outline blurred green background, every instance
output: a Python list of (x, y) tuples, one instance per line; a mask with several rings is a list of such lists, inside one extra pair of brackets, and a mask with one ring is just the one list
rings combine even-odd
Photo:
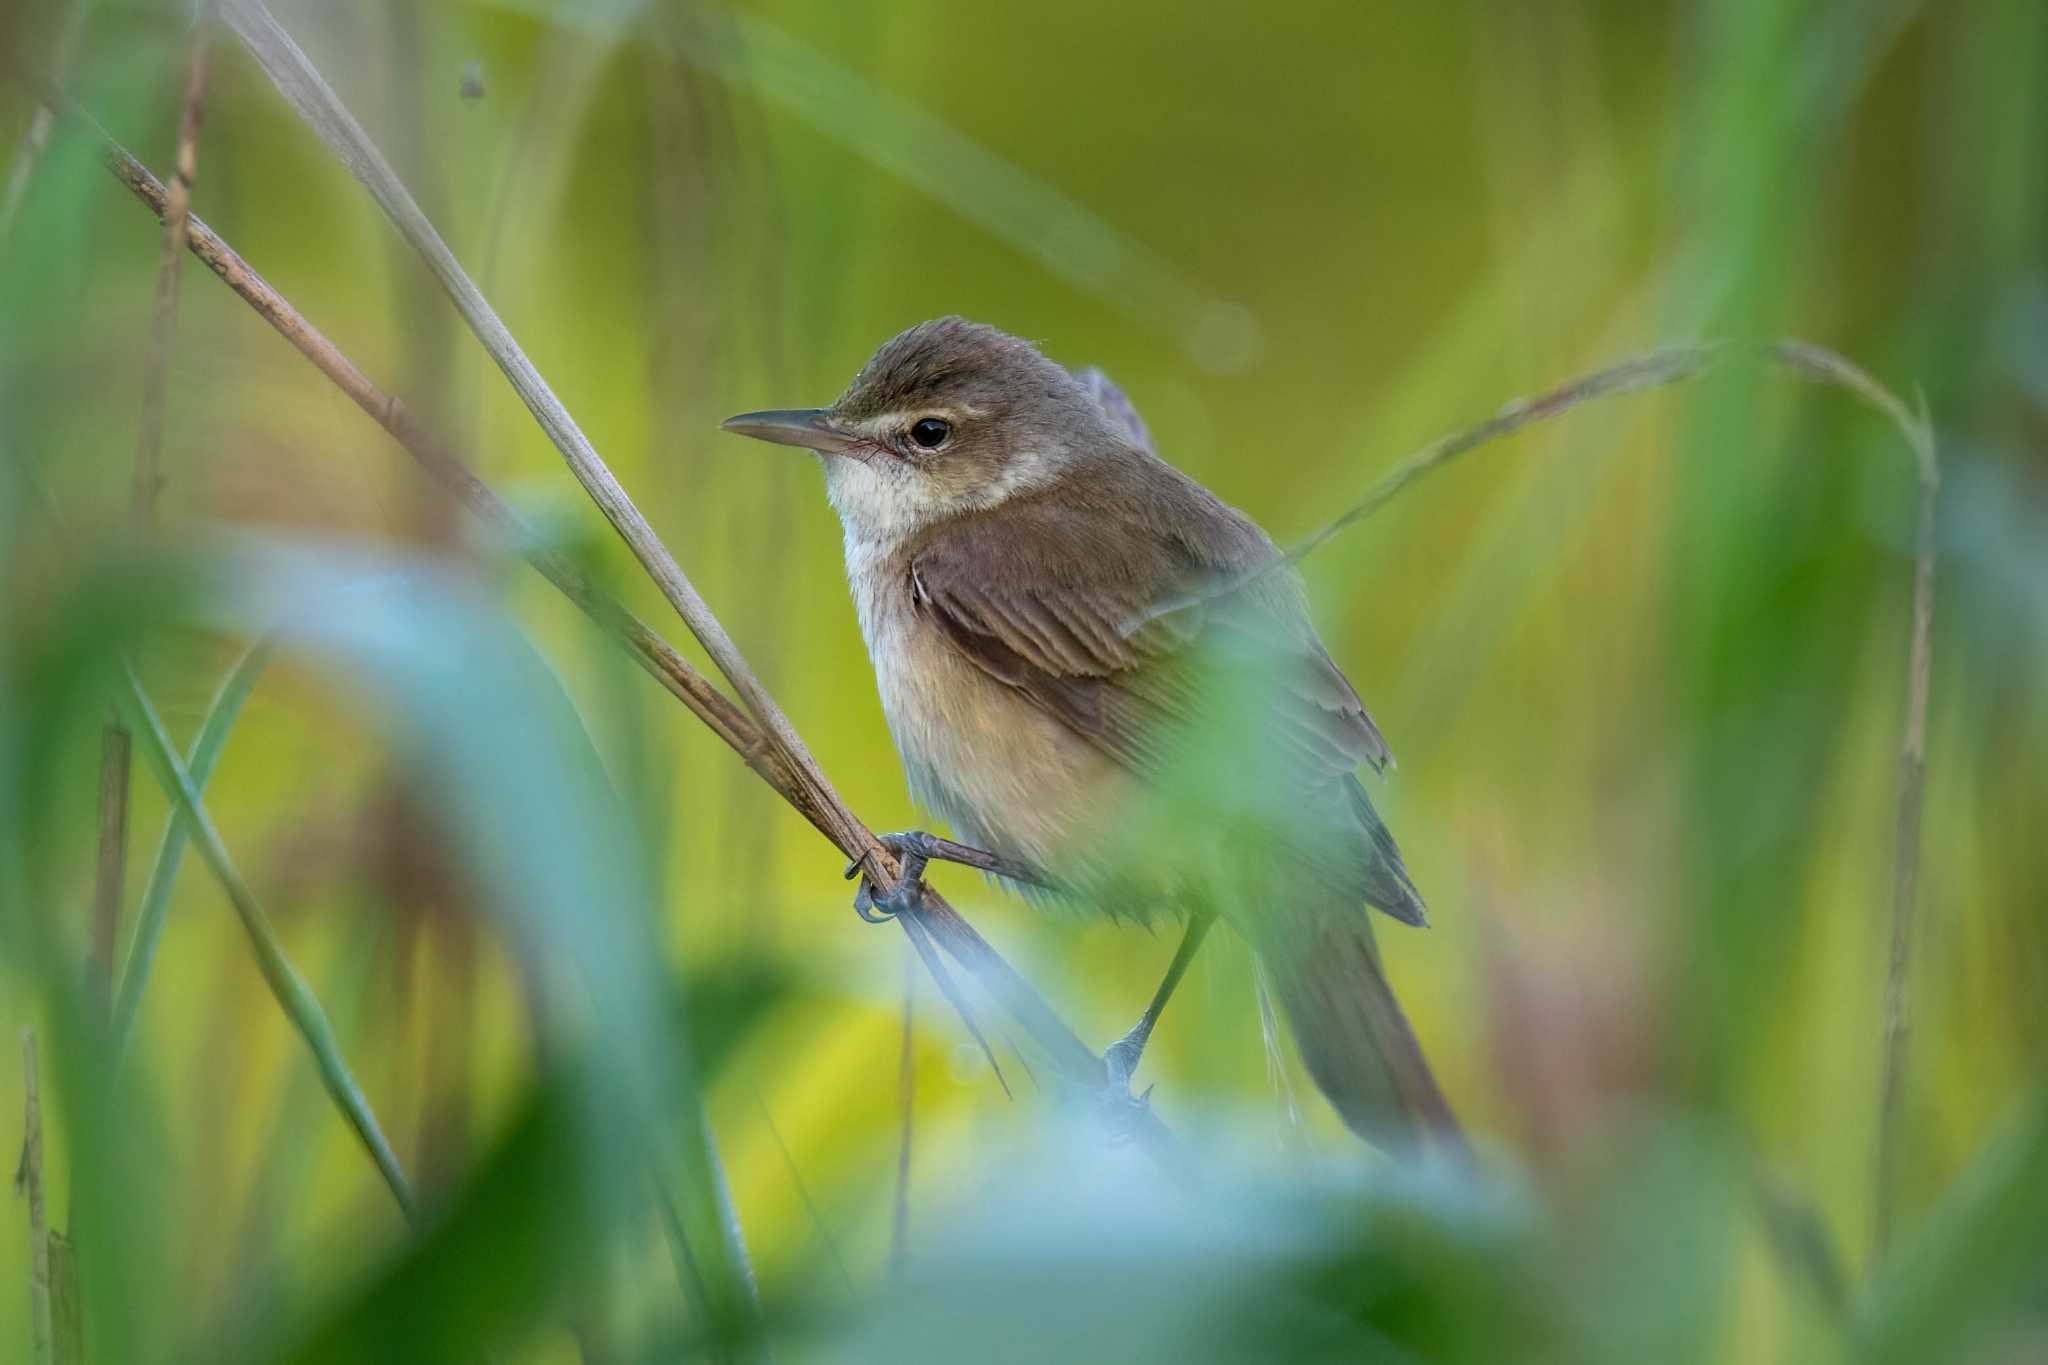
[[(2036, 1), (1468, 4), (277, 2), (276, 13), (368, 129), (746, 652), (854, 810), (878, 830), (915, 826), (846, 594), (837, 526), (808, 459), (718, 434), (729, 412), (828, 402), (882, 339), (943, 312), (989, 321), (1117, 377), (1169, 457), (1288, 543), (1324, 524), (1416, 445), (1585, 371), (1676, 341), (1803, 337), (1849, 356), (1930, 414), (1944, 459), (1926, 807), (1891, 1255), (1874, 1254), (1884, 1000), (1914, 535), (1914, 466), (1900, 434), (1846, 395), (1752, 365), (1580, 411), (1450, 466), (1303, 563), (1323, 631), (1401, 762), (1378, 799), (1434, 912), (1429, 932), (1382, 931), (1391, 979), (1485, 1161), (1469, 1182), (1380, 1163), (1347, 1137), (1293, 1062), (1271, 1068), (1248, 955), (1213, 939), (1150, 1049), (1140, 1080), (1206, 1171), (1190, 1192), (1070, 1117), (1026, 1040), (976, 996), (1016, 1098), (1008, 1099), (897, 933), (857, 922), (832, 849), (521, 564), (485, 539), (393, 444), (200, 266), (187, 262), (171, 367), (157, 546), (144, 556), (128, 514), (160, 230), (99, 164), (95, 133), (68, 117), (29, 162), (33, 96), (0, 82), (11, 188), (0, 256), (0, 818), (0, 1151), (15, 1151), (25, 1027), (42, 1039), (50, 1219), (75, 1241), (90, 1359), (811, 1360), (2014, 1360), (2048, 1355), (2048, 210), (2048, 17)], [(215, 38), (194, 208), (336, 343), (666, 635), (684, 634), (399, 236), (224, 29)], [(252, 638), (290, 623), (225, 746), (208, 807), (315, 996), (427, 1211), (415, 1239), (268, 992), (216, 878), (188, 856), (122, 1067), (86, 983), (100, 730), (127, 654), (182, 748)], [(191, 6), (15, 0), (0, 9), (4, 62), (51, 77), (160, 175), (171, 165)], [(1123, 1031), (1172, 953), (1172, 937), (1032, 913), (947, 869), (933, 878), (1094, 1046)], [(0, 1356), (29, 1359), (28, 1216), (17, 1199), (0, 1246)], [(137, 749), (122, 951), (170, 808)], [(761, 1315), (730, 1268), (743, 1235)]]

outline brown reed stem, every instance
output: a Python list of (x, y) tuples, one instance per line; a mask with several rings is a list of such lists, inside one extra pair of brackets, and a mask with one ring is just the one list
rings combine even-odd
[[(191, 249), (478, 514), (507, 531), (549, 579), (620, 637), (653, 674), (878, 885), (890, 884), (900, 874), (894, 857), (845, 806), (702, 598), (356, 122), (259, 0), (225, 0), (227, 18), (286, 97), (370, 192), (423, 257), (577, 477), (743, 699), (744, 713), (683, 661), (657, 635), (588, 585), (577, 570), (534, 544), (508, 508), (451, 455), (435, 443), (216, 237), (194, 220)], [(1921, 470), (1920, 536), (1894, 881), (1893, 947), (1887, 993), (1886, 1132), (1894, 1130), (1906, 1034), (1903, 998), (1917, 879), (1933, 590), (1933, 503), (1939, 477), (1931, 429), (1870, 376), (1833, 352), (1796, 341), (1767, 346), (1765, 357), (1806, 376), (1847, 388), (1892, 417), (1913, 444)], [(1700, 373), (1722, 353), (1719, 346), (1700, 345), (1648, 353), (1507, 407), (1493, 418), (1424, 447), (1398, 465), (1342, 516), (1251, 577), (1293, 564), (1342, 529), (1373, 514), (1418, 479), (1466, 452), (1597, 399), (1674, 384)], [(1096, 1081), (1100, 1063), (1029, 985), (937, 894), (928, 892), (917, 920), (1044, 1046), (1064, 1075)], [(110, 141), (109, 165), (144, 201), (162, 213), (162, 191), (147, 172)], [(1167, 1131), (1148, 1113), (1139, 1131), (1157, 1153)], [(1880, 1189), (1889, 1189), (1889, 1156), (1880, 1158)], [(1249, 578), (1221, 585), (1203, 597), (1240, 589)], [(1143, 619), (1190, 604), (1170, 601)]]
[(163, 229), (144, 386), (143, 410), (134, 473), (134, 519), (139, 538), (146, 540), (153, 530), (155, 504), (163, 483), (161, 463), (170, 362), (174, 348), (180, 279), (187, 241), (192, 194), (197, 174), (197, 140), (209, 67), (211, 24), (209, 3), (196, 20), (190, 40), (185, 83), (178, 127), (174, 172), (168, 185), (162, 217)]
[(116, 714), (111, 714), (103, 727), (98, 780), (97, 851), (90, 934), (89, 985), (97, 1002), (110, 1004), (121, 907), (124, 898), (128, 816), (130, 801), (131, 736)]
[[(901, 872), (897, 859), (844, 804), (786, 717), (682, 569), (452, 253), (371, 139), (261, 0), (223, 0), (223, 15), (287, 101), (367, 190), (440, 280), (457, 309), (558, 450), (577, 479), (735, 690), (759, 729), (758, 746), (775, 758), (785, 784), (778, 789), (878, 886), (894, 885)], [(927, 894), (924, 906), (900, 926), (916, 943), (919, 924), (977, 976), (1015, 1018), (1055, 1056), (1065, 1075), (1092, 1088), (1101, 1086), (1101, 1064), (1029, 985), (941, 898)], [(1157, 1155), (1168, 1134), (1148, 1109), (1136, 1131)], [(973, 1033), (980, 1032), (957, 995), (948, 995)]]
[[(537, 570), (628, 649), (636, 661), (746, 762), (762, 779), (850, 858), (864, 855), (859, 838), (818, 799), (815, 789), (795, 781), (759, 726), (644, 622), (592, 585), (572, 561), (539, 543), (513, 509), (392, 397), (379, 388), (196, 215), (190, 219), (189, 250), (480, 519), (504, 535)], [(1077, 1084), (1098, 1084), (1102, 1075), (1099, 1060), (1028, 983), (936, 892), (928, 888), (917, 914), (922, 925), (1047, 1052), (1061, 1072)], [(155, 213), (163, 213), (166, 189), (133, 157), (102, 133), (109, 170)], [(1171, 1141), (1169, 1131), (1155, 1115), (1141, 1121), (1140, 1136), (1158, 1153)], [(77, 111), (61, 93), (28, 78), (43, 99), (70, 114)], [(880, 860), (883, 879), (895, 875), (894, 857), (877, 843), (867, 867)], [(855, 820), (858, 836), (873, 837)]]

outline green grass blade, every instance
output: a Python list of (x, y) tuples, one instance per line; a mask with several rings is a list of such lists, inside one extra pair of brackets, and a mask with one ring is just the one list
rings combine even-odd
[(2021, 1342), (2020, 1325), (2038, 1308), (2043, 1260), (2041, 1230), (2048, 1216), (2048, 1100), (2038, 1093), (2025, 1104), (2015, 1122), (1951, 1185), (1914, 1236), (1903, 1244), (1868, 1285), (1856, 1306), (1853, 1331), (1860, 1358), (1887, 1365), (1926, 1360), (1978, 1358), (1964, 1346), (1996, 1344), (2003, 1330)]
[[(191, 827), (182, 807), (175, 804), (165, 824), (145, 889), (116, 998), (112, 1034), (116, 1058), (124, 1057), (132, 1034), (133, 1022), (149, 977), (175, 881), (191, 836)], [(270, 641), (260, 641), (249, 649), (225, 679), (212, 702), (186, 763), (195, 790), (203, 794), (244, 704), (273, 651)]]
[(316, 997), (289, 960), (254, 895), (236, 867), (192, 777), (178, 757), (161, 720), (130, 665), (123, 663), (127, 686), (122, 701), (134, 721), (136, 734), (166, 793), (190, 823), (204, 857), (222, 885), (243, 924), (264, 977), (278, 1003), (311, 1048), (326, 1088), (364, 1145), (409, 1222), (417, 1222), (418, 1208), (404, 1173), (369, 1104), (343, 1058), (332, 1029)]

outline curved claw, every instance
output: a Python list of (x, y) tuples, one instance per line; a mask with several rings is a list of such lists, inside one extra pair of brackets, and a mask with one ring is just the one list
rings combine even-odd
[[(895, 884), (886, 890), (877, 892), (868, 881), (863, 881), (854, 898), (854, 911), (864, 922), (881, 924), (907, 910), (914, 911), (920, 907), (923, 890), (922, 876), (928, 861), (927, 844), (922, 842), (928, 835), (884, 834), (876, 838), (899, 859), (900, 874)], [(851, 879), (861, 866), (857, 859), (847, 865), (845, 876)]]
[(887, 923), (893, 916), (893, 912), (877, 913), (877, 907), (868, 887), (865, 883), (858, 888), (853, 903), (853, 908), (857, 916), (866, 923), (879, 925)]
[(920, 871), (906, 865), (904, 875), (888, 890), (876, 894), (866, 881), (857, 890), (853, 905), (856, 915), (869, 924), (882, 924), (907, 911), (916, 911), (921, 903), (923, 887)]

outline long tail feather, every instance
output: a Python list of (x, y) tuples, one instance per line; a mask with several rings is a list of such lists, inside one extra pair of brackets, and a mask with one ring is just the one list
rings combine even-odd
[(1309, 1074), (1354, 1132), (1366, 1140), (1395, 1149), (1429, 1149), (1463, 1157), (1468, 1152), (1461, 1130), (1386, 979), (1368, 919), (1354, 908), (1348, 915), (1322, 917), (1314, 930), (1286, 935), (1262, 947), (1279, 1002), (1288, 1019)]

